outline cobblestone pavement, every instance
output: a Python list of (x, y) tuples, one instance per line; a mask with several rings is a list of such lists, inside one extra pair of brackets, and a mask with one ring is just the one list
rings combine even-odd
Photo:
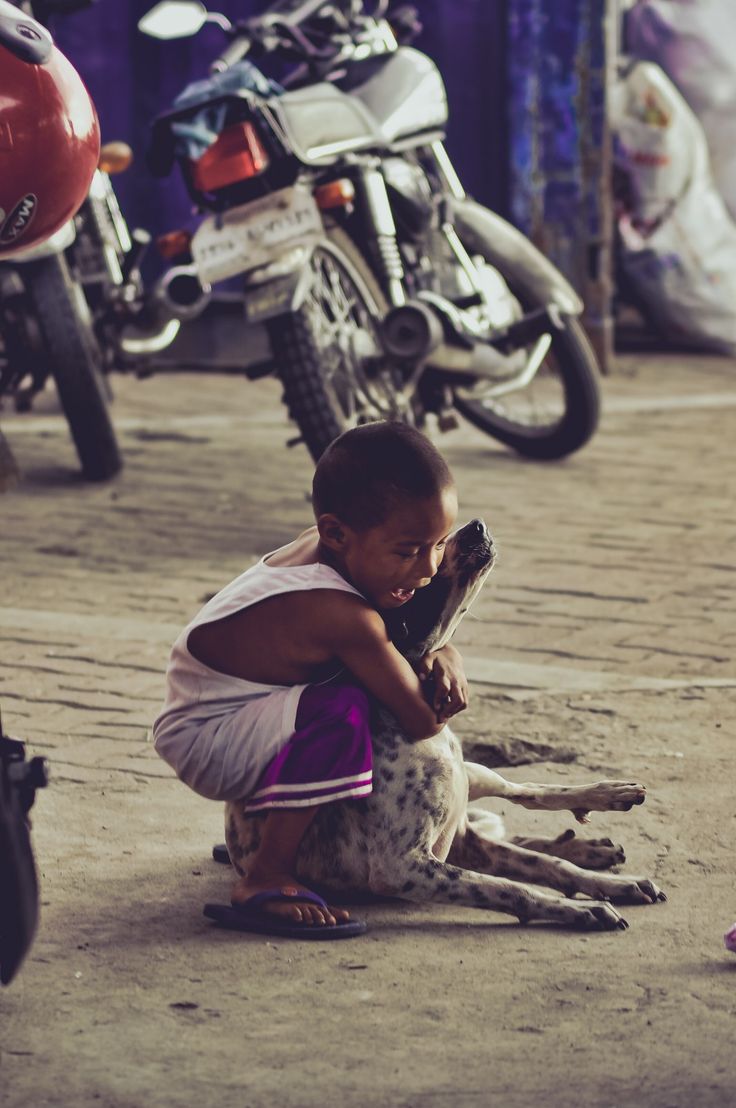
[[(528, 464), (464, 425), (439, 441), (458, 479), (462, 516), (484, 516), (500, 547), (500, 564), (456, 637), (472, 679), (473, 703), (456, 728), (466, 742), (526, 740), (565, 749), (573, 762), (508, 770), (514, 779), (623, 777), (648, 783), (649, 802), (632, 814), (596, 816), (592, 832), (623, 839), (630, 860), (625, 869), (654, 876), (671, 896), (666, 906), (625, 910), (632, 928), (624, 935), (583, 936), (510, 924), (503, 917), (388, 902), (365, 907), (371, 933), (354, 944), (289, 944), (213, 931), (199, 913), (205, 899), (227, 899), (227, 874), (208, 860), (209, 846), (222, 836), (220, 808), (191, 795), (156, 757), (145, 738), (160, 701), (167, 646), (200, 604), (253, 559), (308, 525), (311, 466), (304, 447), (285, 448), (291, 435), (275, 382), (185, 375), (115, 380), (115, 415), (127, 466), (111, 485), (84, 485), (51, 392), (27, 416), (4, 412), (1, 423), (21, 469), (20, 485), (0, 497), (2, 574), (0, 700), (5, 728), (49, 758), (54, 778), (33, 809), (44, 902), (39, 937), (19, 978), (1, 997), (0, 1060), (8, 1105), (310, 1105), (315, 1104), (461, 1105), (583, 1102), (592, 1105), (724, 1105), (736, 1103), (734, 957), (723, 950), (721, 935), (734, 916), (733, 711), (736, 689), (735, 483), (736, 363), (722, 358), (627, 357), (607, 382), (604, 424), (590, 447), (563, 464)], [(506, 811), (511, 830), (562, 831), (566, 817)]]

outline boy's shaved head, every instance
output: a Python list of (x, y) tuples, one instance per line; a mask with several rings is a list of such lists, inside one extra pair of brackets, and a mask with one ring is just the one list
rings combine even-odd
[(428, 438), (411, 426), (398, 422), (373, 422), (347, 431), (333, 441), (318, 461), (313, 480), (312, 499), (316, 519), (329, 512), (355, 530), (363, 530), (382, 524), (389, 514), (406, 499), (424, 499), (435, 496), (455, 483), (445, 460)]

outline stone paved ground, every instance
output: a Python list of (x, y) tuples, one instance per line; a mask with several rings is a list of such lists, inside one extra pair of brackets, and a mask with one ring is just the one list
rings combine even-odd
[[(649, 355), (623, 359), (621, 371), (605, 382), (606, 415), (594, 443), (567, 463), (543, 466), (522, 461), (466, 427), (440, 440), (458, 479), (463, 516), (484, 515), (500, 546), (499, 566), (457, 637), (473, 681), (473, 704), (457, 726), (466, 742), (526, 740), (568, 749), (575, 762), (508, 769), (513, 780), (619, 777), (647, 782), (650, 799), (632, 814), (596, 816), (592, 831), (624, 840), (628, 871), (653, 875), (671, 896), (668, 905), (625, 910), (632, 928), (626, 934), (586, 936), (514, 925), (501, 916), (388, 902), (360, 908), (371, 924), (369, 936), (349, 944), (290, 944), (213, 931), (199, 913), (205, 899), (227, 899), (227, 873), (208, 860), (209, 846), (222, 836), (219, 807), (188, 794), (145, 743), (159, 703), (168, 644), (200, 603), (253, 559), (308, 525), (311, 466), (303, 447), (284, 448), (290, 435), (275, 383), (182, 375), (116, 380), (115, 414), (126, 459), (125, 473), (112, 485), (86, 486), (76, 478), (74, 454), (50, 392), (30, 415), (3, 414), (2, 424), (23, 473), (20, 485), (0, 498), (0, 703), (6, 728), (50, 759), (54, 783), (36, 800), (34, 836), (42, 878), (42, 927), (17, 982), (0, 996), (0, 1074), (7, 1105), (207, 1106), (418, 1105), (553, 1104), (698, 1106), (736, 1103), (735, 959), (723, 949), (721, 934), (736, 916), (733, 731), (736, 673), (735, 478), (736, 364), (728, 360)], [(569, 819), (506, 810), (510, 830), (562, 831)]]

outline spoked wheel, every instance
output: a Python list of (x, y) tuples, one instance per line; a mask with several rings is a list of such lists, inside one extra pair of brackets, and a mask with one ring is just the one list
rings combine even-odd
[[(457, 387), (454, 391), (455, 408), (470, 422), (488, 434), (526, 456), (541, 460), (559, 459), (579, 449), (590, 439), (598, 424), (600, 399), (596, 356), (577, 318), (561, 315), (561, 327), (552, 327), (527, 347), (512, 354), (514, 370), (505, 380), (480, 380), (471, 387)], [(517, 281), (511, 288), (524, 314), (548, 307)]]
[(315, 462), (334, 438), (350, 427), (380, 419), (414, 422), (411, 401), (402, 393), (402, 382), (396, 371), (386, 366), (377, 328), (389, 306), (374, 276), (348, 235), (339, 228), (331, 228), (326, 239), (316, 248), (311, 258), (312, 284), (303, 305), (289, 316), (277, 318), (269, 326), (272, 349), (284, 388), (285, 401)]
[[(542, 460), (561, 458), (580, 448), (590, 439), (598, 423), (599, 399), (594, 355), (580, 324), (574, 319), (567, 318), (563, 330), (549, 334), (549, 348), (541, 365), (529, 384), (520, 384), (521, 370), (518, 377), (498, 384), (482, 381), (469, 388), (455, 389), (455, 406), (462, 415), (477, 427), (526, 456)], [(523, 353), (532, 354), (533, 348)]]

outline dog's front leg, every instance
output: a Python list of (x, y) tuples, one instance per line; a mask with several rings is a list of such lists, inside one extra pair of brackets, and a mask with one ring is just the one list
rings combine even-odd
[(625, 929), (628, 925), (611, 904), (592, 901), (579, 901), (556, 896), (518, 882), (467, 870), (438, 860), (433, 856), (415, 850), (399, 858), (394, 869), (385, 868), (379, 879), (381, 895), (392, 895), (420, 903), (437, 902), (490, 910), (515, 916), (520, 922), (544, 921), (584, 930), (604, 930)]
[(518, 784), (507, 781), (494, 771), (477, 763), (466, 762), (465, 767), (468, 775), (470, 800), (493, 796), (501, 797), (529, 809), (550, 810), (571, 810), (579, 822), (589, 822), (587, 816), (590, 811), (629, 810), (635, 805), (643, 804), (646, 797), (646, 787), (636, 783), (617, 781), (602, 781), (591, 785), (577, 786), (549, 785), (526, 783)]

